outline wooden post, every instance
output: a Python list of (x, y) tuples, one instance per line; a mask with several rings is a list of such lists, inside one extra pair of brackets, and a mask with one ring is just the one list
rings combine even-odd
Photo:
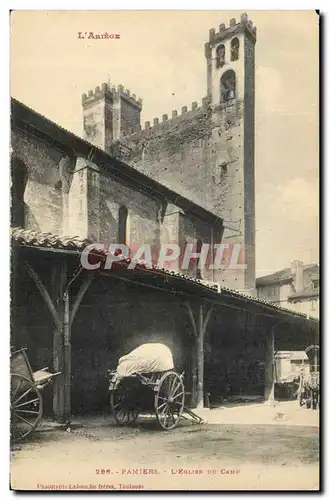
[(56, 326), (53, 337), (53, 368), (55, 372), (61, 371), (61, 375), (55, 378), (54, 382), (53, 403), (53, 407), (55, 419), (63, 423), (65, 419), (65, 401), (65, 381), (64, 338), (64, 293), (67, 280), (67, 271), (66, 262), (64, 261), (53, 263), (52, 272), (52, 278), (53, 300), (61, 323)]
[[(43, 298), (55, 325), (53, 337), (53, 368), (55, 372), (63, 372), (63, 351), (62, 347), (63, 341), (62, 337), (63, 331), (63, 296), (66, 279), (66, 262), (60, 262), (52, 265), (52, 298), (49, 293), (39, 276), (29, 263), (25, 262), (25, 266), (30, 276), (33, 280), (40, 293)], [(63, 397), (63, 374), (55, 378), (54, 382), (53, 403), (53, 407), (55, 418), (61, 420), (63, 416), (63, 410), (64, 406)]]
[(266, 401), (274, 401), (274, 385), (275, 381), (274, 372), (274, 362), (275, 364), (274, 355), (274, 333), (273, 329), (271, 329), (265, 343), (265, 391), (264, 396)]
[(77, 294), (74, 302), (71, 309), (70, 318), (70, 324), (71, 326), (73, 322), (77, 311), (80, 305), (83, 298), (89, 287), (92, 282), (94, 275), (90, 274), (89, 273), (84, 279), (81, 285)]
[(317, 348), (315, 348), (314, 353), (314, 367), (313, 371), (316, 372), (318, 371), (318, 361), (317, 352)]
[(189, 302), (185, 303), (191, 321), (192, 331), (192, 336), (193, 342), (191, 358), (192, 384), (191, 393), (192, 391), (191, 398), (191, 403), (192, 407), (196, 407), (197, 397), (197, 362), (196, 347), (195, 345), (197, 337), (197, 326), (194, 317), (192, 308)]
[[(191, 404), (193, 408), (196, 407), (197, 401), (197, 365), (196, 350), (195, 345), (193, 345), (191, 356), (192, 374), (192, 386), (191, 393), (192, 391), (191, 398)], [(195, 337), (194, 339), (194, 343), (195, 343)]]
[(70, 423), (71, 417), (71, 326), (81, 302), (93, 279), (93, 275), (87, 275), (84, 279), (78, 292), (70, 312), (70, 294), (69, 290), (70, 286), (80, 273), (80, 269), (68, 284), (67, 262), (63, 260), (52, 264), (52, 298), (49, 294), (46, 288), (33, 268), (27, 262), (25, 265), (29, 274), (33, 279), (43, 298), (53, 319), (55, 326), (53, 337), (53, 368), (55, 372), (62, 372), (59, 376), (54, 379), (53, 404), (53, 408), (55, 419), (61, 422)]
[(193, 335), (195, 342), (195, 347), (192, 353), (192, 407), (203, 408), (204, 406), (204, 339), (208, 323), (213, 309), (211, 306), (204, 318), (204, 305), (200, 303), (197, 321), (195, 319), (190, 303), (186, 301), (186, 306), (191, 320)]
[(71, 333), (70, 310), (69, 291), (66, 291), (64, 295), (64, 313), (63, 336), (63, 343), (64, 351), (63, 355), (64, 359), (64, 374), (63, 372), (64, 380), (64, 400), (63, 417), (66, 423), (70, 423), (71, 419)]
[(204, 404), (204, 393), (203, 389), (204, 377), (204, 314), (203, 305), (200, 305), (199, 314), (199, 325), (197, 339), (197, 395), (196, 408), (203, 408)]

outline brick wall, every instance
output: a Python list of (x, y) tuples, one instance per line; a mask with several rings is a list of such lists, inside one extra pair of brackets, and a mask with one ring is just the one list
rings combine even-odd
[(133, 128), (140, 124), (140, 109), (132, 105), (128, 102), (121, 98), (120, 109), (121, 114), (120, 133), (127, 133)]
[(210, 173), (204, 165), (206, 159), (209, 154), (209, 139), (211, 132), (209, 111), (202, 108), (195, 110), (158, 124), (151, 128), (122, 139), (123, 143), (133, 149), (128, 160), (134, 167), (168, 187), (206, 208), (211, 207), (211, 199), (209, 195), (212, 189)]
[[(108, 106), (106, 108), (104, 100), (97, 102), (93, 107), (89, 107), (84, 110), (84, 132), (86, 140), (94, 144), (103, 149), (105, 149), (106, 128), (107, 120), (111, 123), (112, 115), (111, 111)], [(107, 113), (105, 115), (105, 108)]]

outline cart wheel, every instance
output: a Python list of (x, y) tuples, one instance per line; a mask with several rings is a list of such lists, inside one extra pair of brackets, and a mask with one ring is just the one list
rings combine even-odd
[(132, 396), (132, 391), (128, 387), (124, 387), (120, 382), (119, 384), (115, 389), (110, 392), (110, 405), (113, 416), (116, 422), (120, 425), (128, 425), (133, 423), (137, 419), (139, 414), (139, 410), (133, 407), (134, 402)]
[(13, 442), (19, 441), (25, 438), (35, 430), (39, 423), (42, 417), (43, 407), (42, 395), (34, 383), (29, 379), (21, 375), (15, 374), (11, 374), (11, 437)]
[(169, 371), (163, 375), (159, 382), (158, 388), (155, 397), (155, 402), (154, 404), (157, 422), (162, 429), (167, 430), (172, 430), (177, 426), (184, 409), (185, 394), (184, 385), (181, 377), (175, 371)]

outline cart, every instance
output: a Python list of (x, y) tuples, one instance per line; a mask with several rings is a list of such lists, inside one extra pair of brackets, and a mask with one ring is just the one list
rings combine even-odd
[(56, 376), (61, 372), (53, 373), (48, 372), (48, 367), (35, 372), (32, 371), (26, 351), (26, 347), (22, 349), (12, 352), (10, 365), (11, 379), (10, 395), (11, 403), (11, 438), (13, 442), (20, 441), (30, 435), (36, 429), (39, 424), (43, 414), (43, 401), (41, 392), (52, 380)]
[[(188, 414), (196, 423), (203, 423), (203, 419), (198, 416), (189, 408), (185, 404), (184, 374), (177, 373), (173, 368), (172, 356), (168, 348), (161, 344), (144, 344), (127, 356), (120, 358), (117, 370), (109, 370), (109, 388), (111, 412), (116, 422), (120, 425), (129, 425), (136, 421), (140, 413), (154, 414), (159, 428), (167, 431), (176, 428), (181, 418), (188, 419), (184, 414)], [(121, 360), (127, 365), (123, 370), (120, 364)], [(164, 369), (152, 371), (152, 367)]]
[(298, 390), (299, 402), (301, 406), (305, 405), (308, 409), (310, 408), (315, 409), (319, 408), (320, 402), (320, 384), (319, 361), (319, 345), (312, 345), (304, 349), (310, 361), (310, 373), (307, 374), (301, 373), (299, 386)]

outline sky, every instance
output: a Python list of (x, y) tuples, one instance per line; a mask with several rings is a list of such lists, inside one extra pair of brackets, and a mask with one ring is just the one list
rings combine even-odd
[[(171, 115), (171, 111), (201, 100), (206, 94), (206, 62), (204, 54), (204, 44), (208, 39), (209, 30), (229, 21), (232, 16), (239, 20), (241, 11), (13, 11), (11, 18), (11, 95), (76, 134), (82, 136), (82, 117), (81, 94), (110, 79), (113, 85), (121, 84), (143, 99), (142, 123), (165, 114)], [(269, 273), (288, 266), (296, 259), (309, 263), (318, 262), (319, 141), (318, 17), (315, 11), (248, 11), (249, 17), (257, 27), (256, 62), (256, 164), (256, 260), (257, 276)], [(120, 39), (78, 39), (78, 32), (120, 34)]]

